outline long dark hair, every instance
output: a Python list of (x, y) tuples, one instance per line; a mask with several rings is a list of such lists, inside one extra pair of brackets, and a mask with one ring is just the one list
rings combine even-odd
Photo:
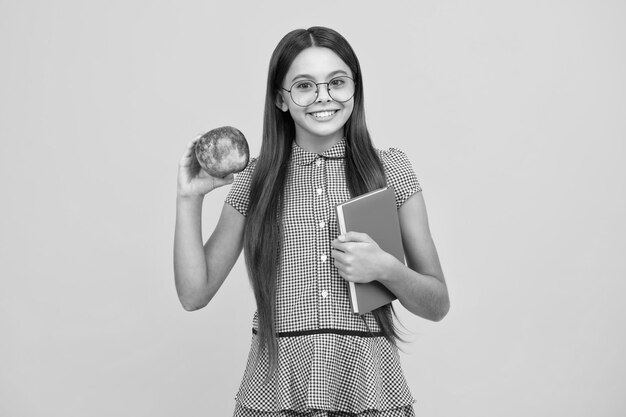
[[(387, 185), (382, 164), (373, 145), (366, 125), (363, 98), (363, 83), (359, 62), (352, 48), (343, 36), (331, 29), (320, 27), (290, 31), (279, 43), (271, 56), (268, 74), (263, 127), (262, 145), (251, 180), (248, 214), (246, 218), (244, 248), (246, 264), (256, 300), (259, 324), (258, 335), (261, 349), (267, 346), (270, 364), (270, 374), (276, 369), (278, 354), (275, 320), (276, 285), (282, 236), (281, 223), (283, 190), (295, 132), (294, 122), (288, 112), (282, 112), (275, 104), (276, 96), (291, 65), (298, 54), (305, 49), (314, 46), (329, 48), (337, 54), (351, 70), (356, 86), (353, 111), (343, 130), (346, 138), (345, 161), (345, 172), (350, 195), (356, 196)], [(385, 337), (394, 344), (400, 339), (392, 317), (393, 307), (389, 304), (374, 311), (374, 316)]]

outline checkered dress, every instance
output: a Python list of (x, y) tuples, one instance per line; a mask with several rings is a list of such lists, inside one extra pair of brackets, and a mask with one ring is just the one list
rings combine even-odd
[[(334, 206), (350, 198), (344, 171), (345, 139), (321, 154), (306, 151), (293, 142), (291, 159), (285, 184), (281, 256), (277, 279), (276, 315), (279, 349), (278, 371), (267, 383), (263, 383), (268, 371), (267, 349), (260, 350), (257, 336), (258, 314), (254, 314), (252, 325), (253, 332), (249, 359), (236, 400), (235, 416), (285, 417), (290, 416), (322, 417), (326, 416), (399, 417), (413, 416), (413, 400), (400, 366), (398, 352), (383, 336), (372, 314), (358, 316), (351, 312), (347, 281), (340, 277), (331, 257), (331, 241), (339, 235)], [(394, 187), (398, 207), (421, 188), (406, 155), (398, 149), (378, 150), (388, 183)], [(247, 215), (250, 182), (256, 159), (252, 158), (246, 169), (238, 174), (225, 200), (243, 215)], [(259, 365), (254, 366), (257, 352), (260, 356)]]

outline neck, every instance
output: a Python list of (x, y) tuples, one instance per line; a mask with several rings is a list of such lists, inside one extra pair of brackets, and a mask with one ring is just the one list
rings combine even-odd
[(298, 145), (299, 146), (306, 151), (320, 154), (329, 149), (340, 141), (344, 137), (342, 132), (336, 132), (335, 134), (323, 137), (308, 135), (310, 134), (297, 134), (301, 132), (297, 132), (295, 140)]

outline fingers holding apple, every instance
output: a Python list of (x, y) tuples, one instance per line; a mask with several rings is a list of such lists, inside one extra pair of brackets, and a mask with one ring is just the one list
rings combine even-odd
[(195, 146), (200, 137), (199, 135), (198, 137), (188, 143), (187, 147), (185, 151), (179, 162), (179, 168), (188, 168), (193, 171), (197, 171), (200, 167), (201, 168), (195, 156)]
[(234, 127), (224, 126), (210, 131), (197, 137), (188, 143), (187, 148), (179, 163), (179, 170), (178, 193), (182, 196), (198, 196), (204, 195), (215, 188), (232, 183), (234, 179), (234, 173), (242, 171), (247, 165), (249, 161), (249, 148), (244, 135)]
[(202, 169), (195, 155), (195, 145), (199, 137), (189, 142), (184, 153), (179, 162), (178, 177), (178, 194), (181, 196), (198, 196), (203, 195), (210, 191), (213, 187), (213, 180), (207, 180), (208, 175)]

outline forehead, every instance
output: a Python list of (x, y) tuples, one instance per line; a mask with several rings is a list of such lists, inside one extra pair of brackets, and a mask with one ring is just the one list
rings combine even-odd
[(328, 75), (337, 71), (343, 71), (350, 76), (354, 76), (348, 66), (335, 52), (328, 48), (320, 47), (309, 47), (298, 54), (291, 65), (286, 75), (285, 80), (290, 81), (300, 75), (305, 75), (313, 77), (315, 81), (325, 80)]

